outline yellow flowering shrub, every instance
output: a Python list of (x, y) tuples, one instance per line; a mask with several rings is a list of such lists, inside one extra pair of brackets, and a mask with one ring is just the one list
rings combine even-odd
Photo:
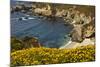
[(84, 62), (95, 61), (95, 46), (91, 45), (87, 45), (89, 46), (84, 46), (76, 48), (68, 49), (64, 49), (50, 48), (43, 48), (45, 47), (37, 48), (33, 48), (22, 50), (16, 51), (11, 53), (11, 66), (18, 66), (33, 65), (46, 64), (50, 64), (65, 63), (69, 63), (80, 62)]

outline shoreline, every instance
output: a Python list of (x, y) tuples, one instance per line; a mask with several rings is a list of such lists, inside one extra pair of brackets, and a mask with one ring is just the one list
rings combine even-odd
[(76, 48), (81, 46), (94, 45), (95, 45), (95, 41), (90, 40), (90, 38), (88, 38), (84, 39), (81, 43), (76, 42), (72, 42), (71, 40), (66, 44), (64, 46), (60, 47), (60, 49), (64, 49), (71, 48)]

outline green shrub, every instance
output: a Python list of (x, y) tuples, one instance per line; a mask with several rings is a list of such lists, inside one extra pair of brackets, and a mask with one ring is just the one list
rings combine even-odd
[(11, 37), (11, 51), (13, 52), (19, 50), (25, 49), (33, 47), (41, 47), (41, 45), (38, 41), (37, 38), (33, 37), (29, 37), (27, 36), (22, 39), (19, 39), (15, 37)]
[(94, 61), (95, 59), (95, 46), (91, 45), (87, 45), (89, 46), (85, 46), (71, 49), (64, 49), (50, 48), (33, 48), (22, 50), (21, 50), (14, 52), (11, 53), (11, 65), (14, 66), (18, 66), (23, 65), (21, 66), (27, 65), (31, 65), (46, 64), (51, 64), (64, 63), (68, 63), (81, 62), (85, 62)]
[(12, 52), (17, 50), (21, 50), (23, 47), (22, 41), (18, 39), (15, 37), (11, 37), (11, 50)]

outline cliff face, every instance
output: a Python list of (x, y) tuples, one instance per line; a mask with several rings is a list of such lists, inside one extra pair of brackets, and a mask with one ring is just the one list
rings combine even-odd
[(88, 38), (95, 37), (95, 27), (93, 22), (90, 23), (83, 26), (83, 35), (84, 33), (83, 37), (85, 38)]
[(95, 37), (95, 26), (94, 28), (93, 24), (85, 24), (87, 25), (80, 24), (76, 24), (78, 25), (74, 25), (74, 27), (71, 33), (72, 42), (73, 41), (77, 42), (81, 42), (86, 38), (90, 38), (90, 39)]
[(76, 24), (78, 25), (74, 25), (74, 27), (71, 33), (70, 32), (71, 36), (71, 40), (74, 42), (81, 42), (83, 40), (82, 35), (82, 25), (80, 24)]

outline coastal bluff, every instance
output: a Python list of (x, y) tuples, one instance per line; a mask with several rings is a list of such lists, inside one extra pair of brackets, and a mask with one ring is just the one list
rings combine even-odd
[[(59, 20), (57, 19), (62, 18), (65, 22), (64, 24), (67, 26), (69, 23), (72, 27), (73, 25), (73, 29), (69, 35), (71, 39), (71, 41), (70, 45), (73, 44), (74, 44), (74, 47), (77, 43), (81, 45), (85, 44), (84, 43), (89, 45), (90, 44), (95, 44), (91, 42), (94, 42), (95, 38), (94, 40), (95, 36), (95, 13), (94, 15), (95, 11), (95, 7), (93, 6), (81, 6), (83, 7), (76, 5), (67, 5), (69, 6), (65, 5), (61, 6), (58, 4), (58, 6), (57, 6), (53, 4), (48, 3), (46, 4), (41, 4), (36, 3), (34, 4), (29, 5), (31, 6), (26, 6), (22, 4), (17, 6), (18, 5), (11, 7), (11, 13), (18, 12), (18, 11), (22, 12), (26, 14), (40, 16), (45, 17), (45, 19), (54, 20), (54, 19)], [(89, 40), (89, 42), (85, 42), (88, 40)], [(41, 7), (40, 4), (43, 5)], [(82, 42), (83, 44), (81, 44)], [(60, 8), (61, 7), (63, 8)]]

